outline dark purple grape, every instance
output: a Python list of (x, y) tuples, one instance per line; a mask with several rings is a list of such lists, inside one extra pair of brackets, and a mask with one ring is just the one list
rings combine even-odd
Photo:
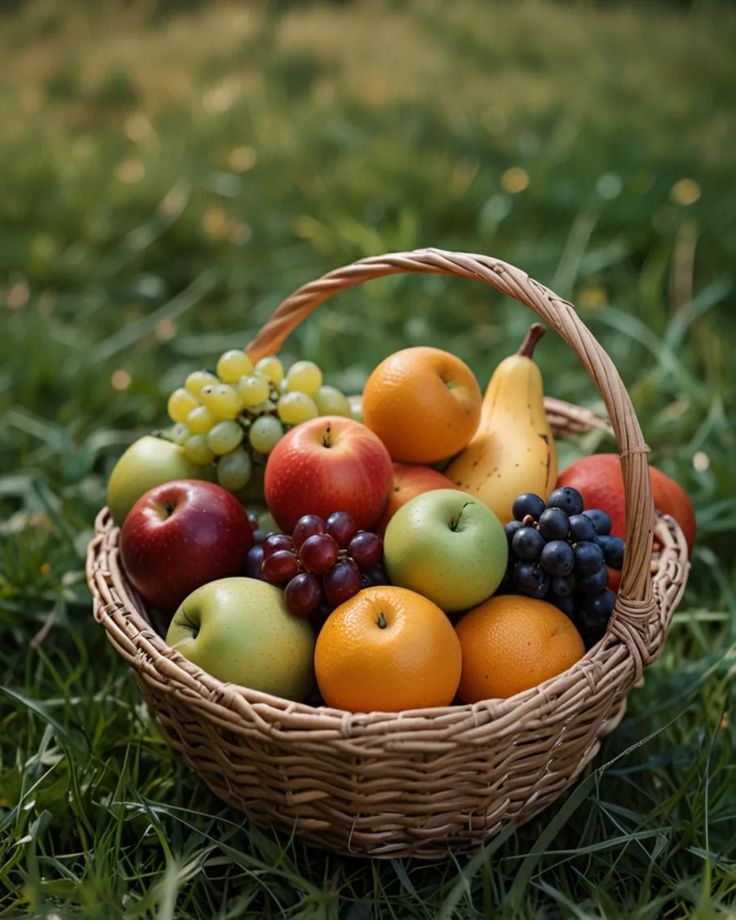
[(287, 608), (295, 616), (307, 616), (318, 609), (322, 600), (322, 593), (320, 581), (316, 576), (308, 573), (299, 573), (288, 582), (284, 591), (284, 598)]
[(586, 575), (591, 574), (598, 570), (604, 562), (603, 552), (597, 543), (582, 541), (576, 545), (574, 550), (575, 558), (575, 571), (577, 575)]
[(334, 512), (327, 518), (326, 525), (326, 532), (334, 538), (341, 549), (346, 548), (351, 540), (357, 532), (357, 528), (351, 515), (345, 511)]
[(311, 514), (301, 516), (296, 524), (292, 533), (292, 538), (295, 550), (299, 550), (306, 539), (313, 535), (326, 533), (326, 522), (320, 516)]
[(602, 564), (599, 569), (592, 573), (584, 575), (579, 575), (576, 580), (579, 591), (584, 594), (593, 595), (603, 592), (608, 587), (609, 575), (608, 567)]
[(549, 589), (550, 581), (549, 575), (539, 566), (527, 561), (516, 563), (513, 574), (514, 582), (519, 592), (528, 596), (539, 599), (543, 598)]
[(297, 556), (293, 552), (286, 550), (277, 550), (265, 556), (262, 565), (262, 573), (266, 580), (272, 584), (282, 584), (288, 581), (298, 574), (299, 569)]
[(550, 590), (545, 597), (544, 600), (552, 604), (562, 611), (567, 616), (572, 620), (576, 612), (577, 606), (576, 598), (571, 595), (560, 595)]
[(591, 520), (597, 534), (602, 535), (606, 535), (610, 533), (612, 525), (611, 517), (604, 511), (600, 509), (589, 509), (582, 513)]
[(257, 515), (253, 512), (246, 512), (248, 520), (250, 524), (253, 531), (258, 530), (258, 519)]
[(390, 583), (383, 565), (379, 564), (375, 564), (367, 567), (361, 571), (361, 579), (365, 581), (363, 587), (386, 585)]
[(556, 577), (568, 575), (573, 570), (575, 563), (575, 555), (570, 545), (564, 540), (555, 540), (544, 545), (541, 554), (540, 560), (543, 567), (549, 574)]
[(582, 513), (584, 505), (582, 497), (578, 491), (571, 487), (563, 487), (555, 489), (551, 492), (547, 500), (548, 507), (556, 507), (561, 509), (569, 515), (574, 515)]
[(259, 529), (255, 529), (253, 532), (253, 540), (254, 544), (261, 544), (265, 541), (266, 534), (263, 530)]
[(380, 537), (374, 533), (367, 531), (360, 531), (353, 537), (348, 546), (347, 550), (348, 554), (358, 566), (362, 569), (380, 562), (383, 551), (383, 543)]
[(352, 597), (361, 589), (361, 572), (357, 565), (351, 560), (341, 560), (323, 577), (322, 584), (325, 596), (327, 600), (333, 608), (338, 606)]
[(325, 532), (308, 537), (303, 543), (299, 551), (299, 561), (307, 571), (320, 575), (327, 573), (336, 563), (338, 556), (339, 548), (334, 538)]
[(519, 559), (528, 560), (534, 560), (538, 559), (545, 545), (544, 538), (537, 529), (531, 526), (524, 526), (517, 530), (512, 539), (511, 548), (513, 552)]
[(509, 545), (510, 545), (514, 535), (520, 528), (524, 526), (521, 521), (517, 520), (512, 520), (504, 525), (504, 530), (506, 534)]
[(573, 542), (588, 541), (595, 542), (597, 534), (592, 522), (585, 514), (577, 514), (569, 517), (570, 535)]
[(502, 580), (495, 591), (493, 595), (503, 595), (516, 594), (517, 590), (514, 579), (513, 567), (509, 567), (506, 571)]
[(616, 596), (612, 591), (608, 590), (595, 595), (583, 596), (576, 618), (579, 628), (584, 637), (591, 637), (600, 638), (604, 633), (614, 607)]
[(539, 496), (533, 493), (523, 493), (514, 500), (512, 507), (512, 514), (516, 520), (521, 521), (526, 515), (530, 515), (535, 520), (539, 520), (539, 518), (544, 511), (546, 506), (544, 500)]
[(545, 539), (550, 541), (555, 540), (566, 540), (570, 530), (569, 517), (561, 508), (547, 508), (539, 518), (538, 529)]
[(575, 590), (575, 577), (572, 573), (567, 575), (552, 578), (550, 585), (550, 592), (560, 597), (571, 597)]
[(245, 572), (246, 576), (251, 578), (264, 579), (262, 572), (262, 564), (264, 557), (264, 547), (260, 544), (256, 544), (251, 547), (246, 557)]
[(606, 564), (610, 567), (618, 570), (622, 569), (625, 549), (625, 542), (621, 538), (605, 534), (597, 537), (596, 541), (603, 553)]
[(292, 538), (285, 534), (274, 533), (270, 533), (265, 537), (263, 545), (265, 556), (267, 556), (279, 550), (292, 551)]

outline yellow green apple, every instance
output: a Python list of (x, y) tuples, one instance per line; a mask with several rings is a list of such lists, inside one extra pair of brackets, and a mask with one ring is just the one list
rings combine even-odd
[(397, 510), (388, 523), (384, 537), (384, 563), (391, 583), (423, 594), (448, 613), (467, 609), (480, 603), (493, 593), (503, 579), (508, 559), (508, 542), (503, 527), (497, 517), (485, 504), (466, 492), (455, 489), (438, 489), (417, 495)]
[(295, 701), (302, 701), (312, 688), (314, 678), (313, 659), (315, 639), (309, 620), (291, 615), (285, 605), (282, 590), (261, 580), (243, 577), (231, 577), (213, 581), (199, 587), (184, 600), (176, 611), (167, 631), (166, 641), (188, 659), (218, 679)]

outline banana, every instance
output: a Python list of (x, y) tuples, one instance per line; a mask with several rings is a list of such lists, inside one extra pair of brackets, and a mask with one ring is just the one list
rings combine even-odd
[(544, 326), (534, 323), (518, 352), (504, 359), (494, 371), (484, 396), (479, 427), (469, 445), (455, 458), (444, 472), (457, 486), (475, 495), (493, 511), (503, 524), (512, 519), (512, 502), (523, 492), (533, 492), (545, 499), (554, 487), (557, 479), (557, 458), (554, 440), (544, 409), (542, 375), (532, 356), (536, 344), (544, 333)]

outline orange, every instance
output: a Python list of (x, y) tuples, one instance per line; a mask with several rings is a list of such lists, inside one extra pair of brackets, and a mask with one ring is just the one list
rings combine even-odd
[(470, 368), (456, 356), (439, 349), (428, 347), (413, 347), (396, 352), (379, 364), (371, 374), (364, 389), (362, 402), (364, 423), (378, 435), (387, 447), (392, 459), (406, 463), (429, 464), (448, 458), (465, 448), (475, 433), (480, 419), (482, 397), (478, 383)]
[(581, 637), (570, 619), (558, 609), (547, 602), (518, 595), (503, 595), (490, 598), (464, 615), (456, 627), (462, 651), (462, 674), (458, 691), (459, 698), (466, 703), (495, 698), (506, 698), (536, 685), (564, 671), (584, 655), (585, 648)]
[[(581, 493), (586, 509), (599, 508), (609, 514), (613, 523), (611, 533), (624, 539), (626, 525), (624, 487), (619, 455), (613, 453), (589, 455), (567, 467), (558, 477), (557, 486), (571, 486)], [(696, 521), (694, 511), (688, 495), (678, 483), (650, 464), (650, 478), (655, 508), (675, 519), (683, 531), (690, 552), (696, 536)], [(610, 569), (609, 589), (617, 591), (620, 579), (620, 572)]]
[(315, 669), (318, 686), (326, 703), (330, 706), (351, 711), (392, 711), (449, 705), (454, 698), (460, 677), (461, 663), (460, 643), (450, 621), (439, 607), (418, 593), (394, 586), (379, 586), (365, 589), (335, 609), (326, 620), (318, 636), (315, 651)]

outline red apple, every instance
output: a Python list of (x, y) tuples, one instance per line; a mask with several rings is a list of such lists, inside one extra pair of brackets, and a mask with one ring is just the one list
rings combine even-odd
[(388, 522), (396, 511), (412, 498), (427, 491), (438, 489), (457, 489), (456, 484), (434, 468), (426, 465), (393, 462), (393, 483), (385, 510), (378, 528), (379, 533), (383, 533)]
[(281, 438), (269, 456), (266, 466), (264, 482), (265, 499), (271, 513), (282, 530), (290, 534), (300, 516), (309, 513), (326, 517), (334, 511), (346, 511), (352, 516), (358, 528), (371, 530), (381, 518), (392, 482), (392, 469), (390, 456), (382, 441), (362, 423), (341, 416), (323, 416), (298, 424)]
[(131, 583), (147, 603), (170, 617), (182, 601), (196, 588), (215, 579), (242, 574), (247, 553), (253, 542), (253, 529), (244, 509), (233, 495), (218, 485), (197, 480), (176, 480), (158, 486), (144, 493), (133, 506), (126, 517), (121, 531), (120, 552), (123, 566)]

